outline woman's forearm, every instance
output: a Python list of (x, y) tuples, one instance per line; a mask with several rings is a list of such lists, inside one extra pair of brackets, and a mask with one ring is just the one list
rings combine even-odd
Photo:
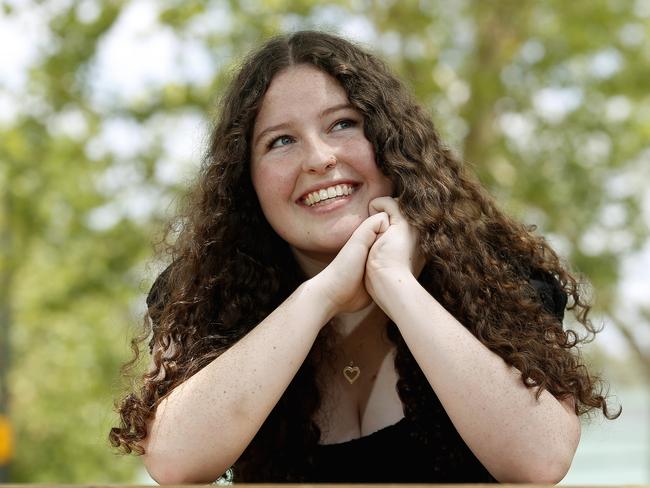
[(304, 361), (322, 327), (331, 317), (312, 280), (303, 284), (284, 302), (262, 322), (224, 353), (171, 392), (158, 406), (144, 443), (145, 450), (144, 463), (154, 479), (160, 483), (194, 483), (214, 481), (234, 463), (248, 445), (284, 392)]
[(523, 386), (520, 372), (507, 364), (479, 341), (425, 290), (409, 272), (383, 276), (374, 282), (374, 300), (396, 324), (410, 350), (463, 439), (477, 457), (496, 479), (502, 482), (554, 483), (560, 481), (568, 470), (580, 437), (580, 424), (578, 418), (568, 405), (563, 404), (545, 390), (536, 401), (535, 390)]

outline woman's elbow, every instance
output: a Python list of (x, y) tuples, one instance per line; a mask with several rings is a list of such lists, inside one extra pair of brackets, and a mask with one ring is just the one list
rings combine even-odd
[(215, 480), (202, 480), (185, 476), (172, 468), (171, 470), (166, 470), (154, 472), (147, 470), (151, 478), (160, 485), (180, 485), (203, 484), (208, 484), (213, 482)]
[(553, 485), (559, 483), (566, 475), (570, 467), (571, 463), (537, 462), (535, 464), (517, 469), (513, 469), (506, 474), (502, 475), (494, 475), (499, 483), (520, 483), (540, 485)]
[(169, 462), (158, 455), (152, 454), (146, 451), (142, 458), (144, 466), (150, 477), (160, 485), (180, 484), (184, 484), (187, 480), (184, 479), (183, 474), (178, 468), (178, 463), (173, 462)]
[(530, 466), (523, 482), (533, 484), (557, 484), (566, 476), (571, 466), (577, 447), (577, 440), (575, 444), (572, 442), (563, 448), (559, 448), (552, 456), (545, 457), (541, 457), (534, 465)]
[(525, 463), (519, 463), (516, 469), (508, 470), (509, 474), (497, 479), (502, 483), (556, 484), (560, 482), (567, 474), (571, 466), (580, 438), (580, 428), (579, 423), (571, 433), (560, 442), (550, 447), (546, 447), (546, 452), (540, 452), (536, 455), (532, 456)]
[[(147, 454), (145, 450), (143, 457), (144, 466), (152, 479), (161, 485), (203, 484), (212, 483), (221, 476), (219, 475), (206, 474), (200, 467), (193, 466), (189, 463), (179, 459), (175, 456), (167, 456), (160, 454)], [(226, 469), (222, 470), (225, 474)]]
[(200, 484), (208, 484), (212, 483), (219, 478), (219, 476), (209, 477), (198, 476), (194, 473), (184, 472), (175, 465), (173, 463), (165, 466), (151, 467), (145, 466), (151, 478), (160, 485), (177, 485)]
[(528, 474), (522, 482), (530, 484), (550, 484), (554, 485), (560, 482), (567, 474), (571, 465), (571, 460), (567, 461), (549, 462), (545, 464), (540, 463), (532, 470)]

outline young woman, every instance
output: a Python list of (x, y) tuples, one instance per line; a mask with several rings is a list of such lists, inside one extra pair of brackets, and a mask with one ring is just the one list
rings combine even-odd
[(149, 292), (146, 337), (150, 334), (151, 367), (137, 392), (128, 395), (118, 407), (123, 424), (109, 435), (114, 446), (141, 454), (152, 477), (162, 483), (212, 482), (228, 471), (236, 482), (559, 482), (569, 468), (580, 437), (580, 416), (598, 408), (610, 417), (599, 380), (590, 375), (577, 354), (578, 335), (561, 325), (566, 305), (592, 334), (587, 305), (576, 281), (544, 240), (502, 213), (491, 198), (441, 142), (429, 118), (381, 61), (343, 39), (318, 32), (301, 32), (272, 39), (248, 58), (225, 95), (206, 159), (186, 211), (179, 217), (180, 232), (172, 248), (172, 262)]

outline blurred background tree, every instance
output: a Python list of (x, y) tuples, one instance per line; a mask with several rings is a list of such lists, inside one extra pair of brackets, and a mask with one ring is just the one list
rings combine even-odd
[(206, 130), (223, 86), (241, 56), (271, 34), (305, 28), (324, 29), (354, 38), (386, 59), (412, 88), (450, 145), (469, 162), (503, 207), (528, 224), (535, 224), (569, 262), (593, 284), (597, 321), (607, 323), (631, 356), (618, 356), (597, 342), (587, 351), (591, 362), (618, 383), (642, 383), (650, 376), (650, 311), (637, 294), (621, 287), (621, 280), (635, 256), (648, 262), (650, 209), (647, 183), (650, 179), (650, 97), (646, 91), (650, 72), (650, 1), (622, 0), (524, 2), (518, 1), (349, 0), (324, 4), (310, 0), (185, 1), (120, 0), (14, 0), (0, 4), (0, 81), (0, 368), (9, 390), (0, 389), (0, 405), (9, 408), (17, 446), (10, 479), (17, 482), (107, 483), (135, 481), (141, 468), (138, 459), (114, 456), (105, 437), (116, 420), (111, 403), (124, 390), (118, 367), (130, 357), (128, 344), (142, 317), (144, 294), (162, 263), (151, 263), (151, 245), (200, 162)]

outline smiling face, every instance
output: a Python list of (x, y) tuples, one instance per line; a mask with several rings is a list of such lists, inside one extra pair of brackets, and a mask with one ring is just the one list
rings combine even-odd
[(321, 260), (330, 259), (338, 252), (361, 222), (369, 216), (368, 205), (373, 198), (392, 195), (392, 182), (377, 168), (373, 147), (364, 134), (362, 114), (351, 105), (344, 89), (334, 78), (310, 65), (298, 65), (285, 69), (274, 77), (265, 95), (254, 125), (251, 153), (251, 178), (264, 215), (274, 230), (300, 254)]

